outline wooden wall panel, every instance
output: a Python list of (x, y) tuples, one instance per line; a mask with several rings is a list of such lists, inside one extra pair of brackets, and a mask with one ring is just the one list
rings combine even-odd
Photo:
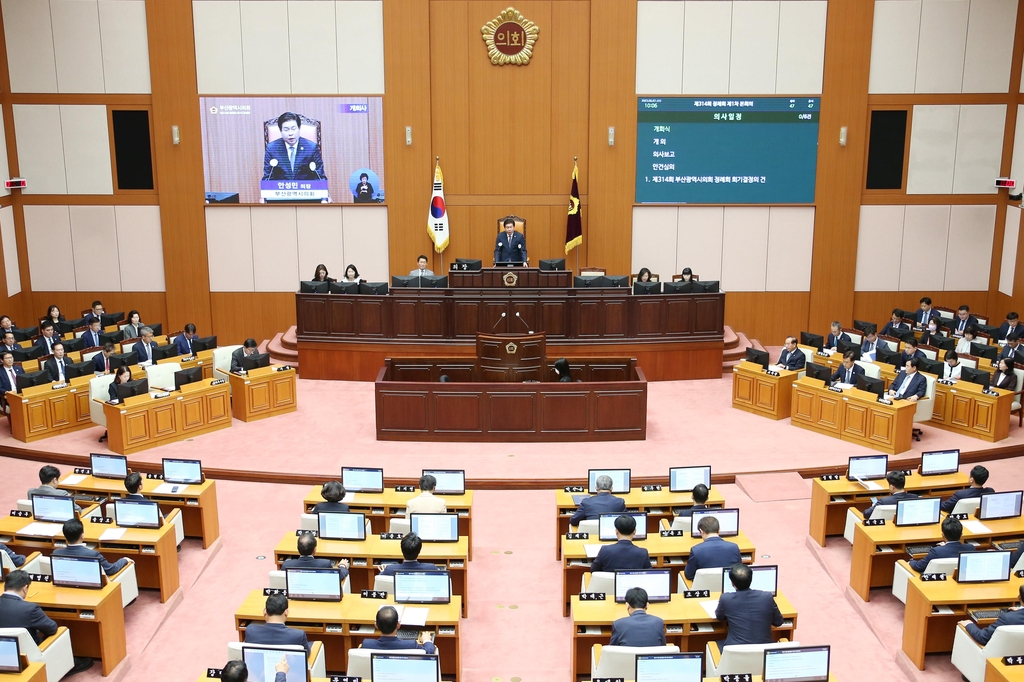
[(749, 338), (756, 339), (763, 345), (768, 346), (782, 345), (786, 336), (795, 335), (804, 330), (813, 331), (808, 326), (808, 313), (811, 294), (807, 292), (728, 292), (726, 296), (725, 323), (737, 331), (743, 331)]
[[(272, 339), (277, 333), (286, 331), (290, 327), (296, 324), (294, 293), (234, 293), (216, 292), (210, 294), (213, 322), (212, 333), (218, 336), (218, 345), (240, 344), (251, 336), (259, 342)], [(199, 327), (199, 332), (203, 336), (203, 328)]]

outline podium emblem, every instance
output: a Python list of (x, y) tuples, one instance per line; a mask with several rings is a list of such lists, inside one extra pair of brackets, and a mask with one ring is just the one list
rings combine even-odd
[(505, 348), (508, 354), (513, 355), (517, 352), (517, 345), (513, 342), (509, 342)]
[(525, 65), (529, 63), (540, 28), (533, 22), (528, 20), (518, 11), (510, 7), (500, 13), (497, 17), (481, 27), (482, 37), (485, 42), (491, 63), (495, 65)]
[(506, 287), (515, 287), (518, 282), (518, 274), (511, 271), (507, 271), (503, 276), (503, 281)]

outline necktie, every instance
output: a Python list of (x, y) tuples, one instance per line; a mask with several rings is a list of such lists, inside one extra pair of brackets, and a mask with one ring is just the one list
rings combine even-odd
[(289, 146), (288, 149), (289, 159), (290, 165), (292, 172), (294, 172), (295, 146)]
[(110, 369), (109, 363), (109, 359), (110, 358), (106, 357), (104, 359), (105, 369), (108, 373)]
[(16, 375), (14, 370), (11, 368), (8, 370), (10, 378), (9, 379), (11, 387), (11, 391), (16, 389)]
[(852, 375), (852, 371), (848, 369), (846, 375), (846, 382), (844, 383), (849, 383), (847, 384), (853, 383), (851, 373)]
[(958, 326), (958, 331), (962, 331), (964, 330), (966, 321), (962, 319), (961, 319), (960, 323)]
[(58, 360), (58, 370), (59, 378), (63, 379), (64, 373), (64, 364), (62, 360)]
[(903, 397), (909, 386), (910, 382), (910, 375), (904, 375), (904, 381), (900, 389), (897, 394), (899, 397)]

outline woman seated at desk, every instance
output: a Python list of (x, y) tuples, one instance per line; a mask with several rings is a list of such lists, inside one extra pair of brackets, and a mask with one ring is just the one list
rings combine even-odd
[(554, 362), (554, 369), (559, 378), (558, 377), (558, 382), (572, 382), (571, 370), (568, 362), (564, 357), (559, 359)]
[(324, 264), (318, 264), (316, 267), (314, 276), (311, 281), (318, 282), (336, 282), (334, 278), (329, 277), (328, 270)]
[(955, 350), (959, 354), (972, 354), (971, 344), (975, 342), (978, 331), (976, 326), (970, 325), (965, 330), (963, 337), (958, 340)]
[(635, 282), (640, 282), (644, 283), (653, 281), (651, 271), (645, 267), (640, 269)]
[(1014, 360), (1010, 358), (1003, 358), (998, 361), (998, 366), (996, 371), (992, 376), (989, 387), (1010, 390), (1012, 391), (1016, 390), (1016, 376), (1014, 372), (1015, 364)]
[(961, 375), (962, 365), (959, 361), (958, 352), (951, 350), (946, 352), (944, 357), (943, 372), (942, 379), (956, 381), (960, 379)]
[(59, 307), (56, 305), (50, 305), (43, 320), (53, 322), (55, 329), (59, 330), (59, 323), (66, 321), (64, 316), (60, 313)]
[(346, 268), (343, 278), (339, 281), (343, 283), (358, 283), (360, 279), (358, 271), (354, 264), (349, 264)]
[(932, 340), (935, 338), (944, 338), (939, 323), (936, 318), (931, 318), (926, 329), (920, 338), (920, 344), (932, 346), (933, 345)]
[(131, 310), (128, 314), (127, 319), (127, 323), (123, 328), (125, 339), (138, 338), (141, 334), (141, 329), (145, 326), (141, 322), (140, 312), (136, 310)]
[(691, 268), (685, 267), (681, 272), (681, 279), (678, 281), (685, 282), (690, 282), (694, 281)]

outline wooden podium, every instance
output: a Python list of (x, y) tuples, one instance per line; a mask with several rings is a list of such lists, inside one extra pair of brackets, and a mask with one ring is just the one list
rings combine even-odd
[(503, 382), (544, 381), (543, 371), (546, 359), (546, 337), (544, 333), (521, 335), (491, 335), (478, 333), (476, 338), (477, 364), (476, 382)]

